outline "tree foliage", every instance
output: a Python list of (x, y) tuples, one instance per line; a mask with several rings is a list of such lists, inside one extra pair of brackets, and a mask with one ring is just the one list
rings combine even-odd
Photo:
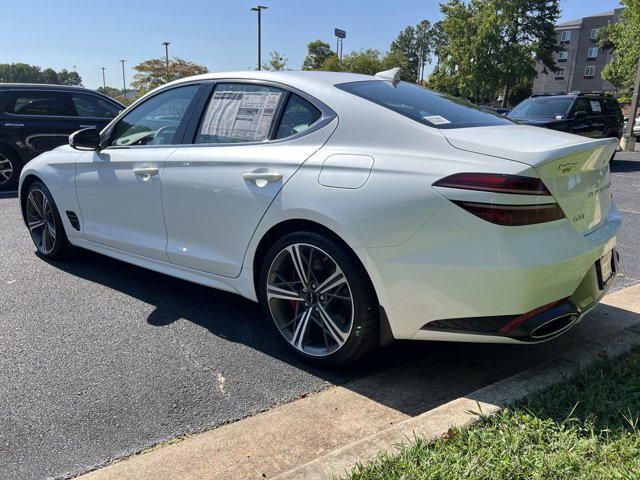
[(172, 81), (189, 76), (207, 73), (208, 69), (204, 66), (179, 58), (175, 57), (170, 59), (168, 69), (164, 58), (157, 58), (146, 60), (133, 67), (138, 72), (134, 76), (131, 86), (141, 94), (143, 94), (159, 86)]
[(261, 66), (262, 70), (268, 70), (275, 71), (286, 70), (286, 66), (288, 59), (287, 57), (281, 54), (277, 51), (273, 51), (269, 53), (270, 58), (269, 58), (268, 62), (263, 62)]
[(388, 54), (389, 58), (400, 58), (397, 54), (401, 54), (404, 59), (404, 65), (395, 65), (401, 67), (401, 79), (404, 80), (414, 82), (422, 80), (422, 73), (425, 65), (431, 62), (431, 54), (435, 45), (434, 40), (434, 32), (431, 23), (427, 20), (423, 20), (414, 27), (408, 26), (400, 32), (391, 45)]
[(21, 63), (14, 63), (10, 64), (0, 64), (0, 82), (11, 83), (31, 83), (52, 84), (78, 86), (82, 86), (82, 80), (80, 76), (77, 72), (73, 72), (63, 69), (57, 72), (49, 67), (43, 70), (38, 66)]
[(98, 92), (104, 94), (110, 97), (114, 98), (118, 96), (122, 93), (122, 89), (117, 88), (108, 86), (104, 87), (100, 87), (95, 90)]
[(467, 4), (462, 0), (450, 0), (445, 4), (441, 4), (441, 10), (445, 16), (441, 23), (441, 30), (434, 35), (439, 62), (438, 68), (429, 79), (430, 86), (471, 98), (478, 102), (495, 98), (496, 92), (502, 92), (505, 106), (512, 91), (524, 88), (536, 77), (536, 62), (541, 61), (545, 70), (557, 71), (553, 54), (560, 50), (555, 32), (555, 25), (560, 13), (558, 0), (470, 0)]
[(326, 60), (335, 54), (332, 50), (329, 44), (320, 40), (316, 40), (307, 44), (308, 53), (303, 62), (302, 66), (302, 70), (321, 70)]
[(632, 91), (640, 55), (640, 0), (621, 0), (621, 4), (625, 7), (618, 22), (614, 24), (610, 24), (600, 32), (599, 40), (602, 47), (613, 46), (613, 56), (602, 72), (602, 77), (617, 87), (628, 91)]

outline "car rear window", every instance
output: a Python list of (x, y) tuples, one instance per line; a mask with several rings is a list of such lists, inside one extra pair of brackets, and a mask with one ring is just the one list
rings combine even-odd
[(496, 114), (484, 111), (461, 99), (427, 89), (420, 86), (405, 82), (394, 82), (379, 80), (366, 81), (337, 84), (337, 88), (365, 99), (429, 126), (444, 129), (512, 124), (510, 120)]
[(508, 114), (508, 117), (513, 118), (537, 117), (544, 118), (550, 118), (565, 117), (575, 98), (540, 97), (535, 97), (524, 100), (520, 103)]

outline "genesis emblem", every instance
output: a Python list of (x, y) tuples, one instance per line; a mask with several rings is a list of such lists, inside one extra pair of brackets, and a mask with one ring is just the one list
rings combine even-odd
[(578, 163), (567, 163), (565, 164), (560, 164), (558, 168), (559, 171), (563, 173), (567, 173), (571, 171), (577, 164)]

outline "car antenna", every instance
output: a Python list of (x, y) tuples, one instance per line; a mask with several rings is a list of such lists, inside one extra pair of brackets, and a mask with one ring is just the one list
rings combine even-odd
[(400, 74), (401, 68), (398, 67), (388, 70), (376, 73), (375, 76), (376, 78), (384, 80), (389, 80), (395, 82), (393, 83), (400, 81)]

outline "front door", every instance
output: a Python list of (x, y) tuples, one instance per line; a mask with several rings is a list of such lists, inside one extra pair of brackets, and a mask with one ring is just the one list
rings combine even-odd
[(82, 154), (77, 161), (76, 189), (82, 217), (85, 238), (98, 244), (153, 259), (167, 261), (166, 250), (167, 235), (163, 217), (161, 193), (163, 172), (166, 160), (177, 148), (180, 128), (199, 85), (188, 85), (163, 91), (143, 102), (117, 122), (105, 135), (104, 148), (98, 152), (87, 152)]

